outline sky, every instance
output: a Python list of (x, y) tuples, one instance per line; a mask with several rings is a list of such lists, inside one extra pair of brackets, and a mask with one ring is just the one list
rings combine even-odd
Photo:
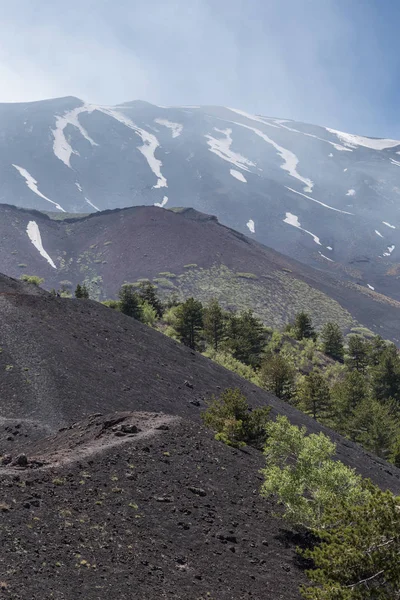
[(318, 124), (349, 132), (372, 136), (400, 139), (400, 121), (398, 117), (400, 94), (400, 54), (398, 50), (398, 32), (400, 24), (400, 2), (396, 0), (78, 0), (0, 0), (0, 102), (24, 102), (63, 96), (75, 96), (92, 103), (115, 104), (139, 99), (162, 105), (221, 105), (239, 108), (248, 112)]

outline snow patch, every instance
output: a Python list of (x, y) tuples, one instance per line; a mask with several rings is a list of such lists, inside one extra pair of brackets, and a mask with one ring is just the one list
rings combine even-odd
[(354, 196), (356, 193), (357, 192), (353, 189), (349, 189), (346, 194), (346, 196)]
[(337, 136), (340, 141), (346, 146), (353, 149), (361, 146), (376, 150), (383, 150), (387, 148), (392, 148), (400, 145), (400, 141), (388, 139), (377, 139), (360, 136), (339, 131), (334, 129), (326, 128), (327, 131)]
[(241, 110), (228, 107), (228, 111), (229, 110), (237, 114), (246, 118), (269, 126), (275, 128), (279, 128), (279, 126), (274, 124), (267, 120), (259, 116), (254, 115)]
[(377, 230), (375, 230), (375, 232), (379, 237), (383, 238), (384, 236)]
[(168, 201), (168, 197), (166, 196), (164, 196), (162, 202), (160, 203), (154, 203), (154, 206), (160, 207), (160, 208), (164, 207), (167, 203)]
[(75, 185), (81, 193), (82, 192), (83, 192), (82, 188), (78, 182), (76, 182)]
[(331, 153), (327, 156), (331, 158), (332, 156), (333, 158), (333, 154)]
[(395, 160), (391, 158), (390, 159), (391, 163), (397, 166), (400, 166), (400, 162)]
[(101, 212), (99, 208), (94, 205), (87, 197), (85, 197), (85, 201), (92, 207), (93, 207), (96, 211)]
[[(280, 127), (292, 132), (309, 137), (311, 137), (318, 140), (329, 144), (339, 151), (347, 151), (352, 152), (352, 150), (344, 146), (319, 137), (313, 134), (303, 132), (283, 124), (289, 122), (286, 120), (275, 120), (274, 122), (281, 126)], [(333, 157), (333, 153), (329, 153), (329, 157)]]
[(327, 246), (326, 248), (331, 251), (334, 249), (330, 246)]
[(285, 186), (288, 190), (292, 192), (302, 196), (324, 207), (336, 212), (349, 215), (354, 215), (354, 213), (349, 212), (340, 210), (330, 206), (307, 195), (297, 191), (287, 186)]
[(251, 218), (246, 224), (250, 231), (254, 234), (255, 232), (255, 224), (253, 220)]
[(92, 112), (96, 107), (84, 104), (84, 106), (76, 108), (71, 111), (66, 112), (64, 115), (56, 117), (56, 128), (52, 132), (54, 138), (53, 149), (55, 156), (64, 163), (67, 167), (71, 168), (70, 160), (72, 154), (79, 155), (77, 151), (73, 150), (65, 135), (65, 128), (69, 125), (73, 126), (78, 129), (82, 136), (93, 146), (98, 146), (98, 144), (92, 139), (84, 128), (80, 123), (78, 117), (82, 112)]
[(172, 138), (176, 138), (177, 137), (181, 134), (184, 126), (178, 123), (172, 122), (166, 119), (162, 119), (158, 118), (153, 120), (155, 121), (155, 122), (168, 128), (172, 130)]
[(311, 236), (316, 244), (321, 245), (320, 239), (314, 234), (311, 232), (302, 228), (298, 218), (297, 216), (289, 212), (286, 212), (285, 219), (282, 221), (297, 228), (301, 230)]
[(41, 236), (39, 228), (35, 221), (30, 221), (27, 226), (26, 232), (30, 240), (35, 247), (39, 252), (41, 256), (45, 258), (50, 265), (55, 269), (57, 269), (55, 264), (47, 252), (43, 248)]
[(29, 172), (25, 169), (17, 165), (13, 164), (12, 165), (20, 174), (24, 178), (29, 189), (42, 198), (54, 205), (59, 211), (66, 212), (59, 204), (53, 201), (39, 191), (37, 184), (38, 183)]
[(330, 258), (329, 258), (323, 254), (321, 253), (323, 252), (318, 251), (321, 256), (322, 257), (330, 262), (335, 262)]
[(244, 183), (247, 183), (247, 181), (243, 174), (240, 172), (233, 169), (230, 169), (230, 174), (235, 178), (240, 181)]
[(375, 290), (375, 288), (369, 284), (367, 284), (367, 287), (373, 291)]
[(155, 151), (160, 145), (156, 137), (152, 134), (140, 128), (130, 119), (121, 113), (110, 107), (97, 106), (98, 110), (110, 116), (135, 132), (143, 141), (143, 146), (138, 148), (146, 159), (150, 168), (156, 177), (158, 182), (152, 187), (158, 189), (156, 188), (168, 187), (167, 180), (162, 174), (161, 171), (162, 161), (155, 158)]
[(344, 168), (343, 171), (346, 172), (348, 171), (348, 168)]
[(299, 161), (296, 155), (292, 152), (280, 146), (260, 130), (237, 122), (234, 124), (243, 127), (254, 132), (265, 141), (273, 146), (284, 161), (284, 164), (280, 167), (289, 173), (289, 175), (297, 179), (305, 184), (304, 191), (311, 192), (314, 184), (312, 180), (301, 176), (297, 171), (297, 166)]
[(233, 151), (230, 148), (232, 144), (232, 129), (221, 130), (217, 128), (213, 128), (216, 132), (221, 134), (225, 137), (219, 139), (215, 138), (210, 135), (205, 135), (206, 139), (208, 139), (207, 143), (209, 147), (209, 150), (224, 160), (243, 170), (249, 171), (251, 166), (256, 166), (253, 162), (240, 154)]
[(392, 246), (387, 247), (387, 252), (383, 253), (383, 256), (390, 256), (395, 248), (395, 245), (390, 245)]
[(395, 229), (396, 229), (396, 227), (387, 222), (382, 222), (383, 224), (390, 228)]

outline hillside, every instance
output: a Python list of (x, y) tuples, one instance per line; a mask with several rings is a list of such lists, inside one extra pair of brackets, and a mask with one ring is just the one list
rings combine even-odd
[(205, 301), (214, 296), (226, 307), (241, 309), (251, 307), (269, 326), (282, 327), (300, 310), (309, 311), (318, 327), (328, 320), (336, 319), (345, 331), (360, 324), (396, 342), (400, 340), (399, 303), (371, 290), (363, 277), (354, 277), (353, 283), (330, 276), (320, 269), (313, 269), (280, 254), (239, 233), (220, 224), (216, 218), (188, 209), (171, 211), (155, 207), (136, 207), (99, 213), (75, 219), (54, 220), (43, 214), (0, 204), (0, 258), (3, 270), (9, 275), (18, 278), (25, 273), (44, 277), (46, 289), (65, 287), (73, 291), (78, 282), (86, 282), (94, 299), (114, 298), (122, 283), (151, 278), (163, 295), (174, 294), (184, 297), (192, 294)]
[[(310, 432), (324, 431), (337, 443), (337, 457), (385, 489), (400, 492), (400, 470), (377, 458), (264, 391), (164, 335), (98, 303), (53, 297), (41, 289), (0, 275), (0, 330), (2, 345), (0, 356), (0, 445), (1, 449), (0, 482), (2, 524), (0, 535), (3, 551), (0, 556), (1, 590), (4, 597), (19, 600), (38, 600), (46, 596), (71, 600), (81, 596), (90, 600), (110, 596), (125, 599), (175, 598), (185, 600), (255, 598), (299, 599), (298, 585), (305, 581), (304, 566), (295, 554), (295, 546), (302, 541), (276, 516), (277, 506), (259, 497), (263, 455), (250, 447), (239, 451), (220, 443), (200, 423), (200, 414), (210, 393), (218, 394), (226, 387), (240, 387), (252, 406), (271, 405), (273, 416), (284, 414), (295, 424), (305, 424)], [(27, 457), (27, 464), (16, 460), (22, 451)]]
[(87, 104), (76, 98), (68, 97), (24, 104), (0, 104), (0, 197), (2, 202), (22, 207), (56, 211), (60, 213), (93, 212), (136, 205), (189, 206), (206, 213), (215, 214), (221, 222), (307, 264), (344, 277), (368, 278), (365, 282), (385, 294), (400, 299), (397, 281), (399, 266), (399, 140), (373, 138), (336, 131), (330, 128), (275, 118), (248, 114), (239, 109), (212, 106), (162, 107), (135, 100), (115, 107)]
[[(312, 431), (330, 431), (299, 411), (206, 358), (149, 327), (95, 302), (55, 298), (34, 286), (24, 285), (2, 276), (0, 280), (0, 303), (2, 351), (0, 355), (0, 369), (4, 372), (0, 384), (0, 414), (8, 419), (56, 430), (92, 413), (116, 411), (159, 411), (198, 421), (206, 397), (228, 387), (240, 387), (252, 406), (270, 404), (274, 414), (286, 414), (294, 424), (304, 424)], [(331, 431), (330, 436), (338, 442), (338, 457), (381, 485), (395, 486), (400, 472), (375, 457), (371, 458), (363, 450)], [(16, 447), (27, 439), (18, 434), (7, 441), (7, 421), (2, 424), (2, 447)]]

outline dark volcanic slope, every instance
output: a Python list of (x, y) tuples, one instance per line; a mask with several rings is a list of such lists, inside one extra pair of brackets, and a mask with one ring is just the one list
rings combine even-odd
[[(296, 560), (294, 539), (284, 529), (284, 524), (273, 516), (277, 506), (259, 497), (261, 455), (253, 451), (236, 451), (212, 439), (212, 435), (196, 424), (176, 418), (130, 413), (92, 418), (35, 447), (27, 447), (28, 458), (43, 457), (49, 462), (45, 468), (32, 470), (0, 466), (0, 486), (2, 513), (0, 569), (3, 583), (2, 597), (18, 600), (40, 600), (44, 598), (97, 600), (109, 597), (121, 600), (152, 600), (166, 598), (187, 600), (300, 599), (299, 586), (306, 579)], [(118, 423), (117, 427), (138, 426), (141, 432), (130, 437), (116, 437), (111, 425)]]
[[(43, 292), (30, 295), (25, 287), (2, 276), (0, 280), (0, 338), (3, 342), (0, 357), (0, 369), (3, 373), (0, 383), (0, 416), (23, 421), (31, 418), (39, 425), (56, 429), (62, 425), (67, 425), (91, 413), (115, 410), (132, 410), (159, 411), (196, 420), (204, 406), (204, 397), (228, 387), (240, 387), (253, 405), (271, 404), (274, 414), (280, 413), (287, 414), (294, 424), (306, 424), (310, 431), (326, 431), (318, 423), (267, 393), (200, 355), (148, 327), (92, 301), (83, 301), (55, 298)], [(329, 432), (338, 445), (338, 456), (365, 476), (370, 477), (384, 487), (400, 489), (400, 472), (337, 435)], [(3, 451), (19, 445), (26, 439), (6, 422), (2, 428), (1, 440)]]
[[(154, 207), (137, 207), (100, 213), (76, 220), (54, 221), (42, 215), (0, 204), (0, 258), (3, 271), (16, 278), (23, 273), (44, 276), (47, 289), (65, 284), (72, 288), (84, 279), (94, 296), (100, 299), (114, 297), (120, 285), (125, 281), (133, 282), (140, 278), (153, 278), (164, 293), (176, 292), (180, 295), (194, 294), (205, 300), (215, 295), (226, 305), (241, 308), (251, 306), (269, 324), (280, 326), (287, 322), (298, 310), (305, 309), (310, 311), (318, 324), (336, 318), (346, 330), (356, 321), (395, 341), (400, 340), (400, 304), (369, 289), (366, 282), (357, 271), (352, 272), (358, 285), (336, 280), (321, 271), (309, 268), (266, 247), (237, 232), (220, 225), (216, 219), (189, 209), (175, 212)], [(27, 228), (35, 242), (35, 246), (28, 235)], [(39, 232), (43, 250), (37, 240)]]

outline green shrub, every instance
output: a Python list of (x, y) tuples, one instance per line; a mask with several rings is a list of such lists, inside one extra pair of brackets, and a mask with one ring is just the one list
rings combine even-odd
[(275, 496), (285, 509), (284, 517), (289, 520), (296, 526), (301, 526), (309, 529), (326, 527), (332, 525), (325, 513), (339, 501), (357, 504), (365, 499), (368, 495), (362, 487), (362, 478), (352, 469), (333, 459), (336, 448), (335, 444), (323, 433), (306, 435), (306, 428), (292, 425), (286, 417), (279, 416), (276, 421), (267, 424), (267, 440), (264, 453), (266, 458), (266, 468), (261, 471), (265, 478), (260, 492), (264, 497)]
[(28, 266), (26, 265), (27, 264), (22, 263), (18, 264), (18, 267), (21, 268), (25, 268)]
[(184, 264), (184, 268), (188, 268), (186, 269), (192, 268), (196, 268), (198, 265), (195, 263), (190, 263), (185, 265)]
[(254, 369), (250, 366), (246, 365), (233, 357), (229, 352), (220, 351), (216, 351), (212, 349), (209, 349), (203, 354), (215, 362), (222, 366), (228, 370), (233, 372), (237, 374), (241, 377), (257, 385), (260, 385), (260, 381), (258, 376)]
[(270, 407), (263, 407), (251, 410), (244, 395), (237, 389), (226, 389), (219, 398), (212, 396), (207, 409), (201, 416), (206, 426), (216, 431), (215, 438), (223, 442), (228, 445), (239, 448), (248, 444), (258, 448), (262, 448), (266, 440), (266, 429), (269, 419)]
[(39, 276), (31, 276), (24, 274), (21, 276), (21, 280), (30, 284), (32, 284), (38, 286), (39, 286), (45, 281), (44, 278), (40, 278)]

